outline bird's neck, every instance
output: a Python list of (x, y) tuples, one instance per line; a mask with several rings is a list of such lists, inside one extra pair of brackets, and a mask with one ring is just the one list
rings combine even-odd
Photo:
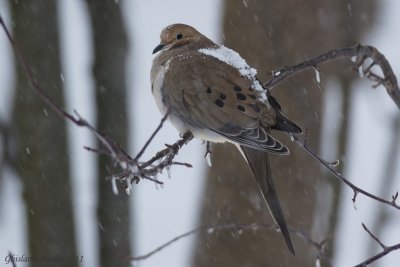
[(177, 56), (183, 56), (187, 54), (190, 54), (194, 52), (197, 52), (199, 49), (206, 48), (218, 47), (218, 45), (214, 43), (210, 40), (205, 37), (195, 42), (191, 42), (181, 46), (173, 47), (167, 50), (163, 51), (153, 59), (162, 65), (170, 59)]

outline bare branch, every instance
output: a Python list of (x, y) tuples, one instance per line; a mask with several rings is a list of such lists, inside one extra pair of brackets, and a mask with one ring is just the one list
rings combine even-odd
[(204, 158), (205, 158), (209, 157), (212, 153), (211, 150), (211, 146), (209, 141), (206, 141), (206, 152), (204, 156)]
[[(135, 261), (139, 261), (147, 259), (169, 246), (183, 238), (187, 237), (201, 231), (207, 231), (207, 233), (211, 234), (215, 231), (222, 230), (246, 231), (246, 230), (255, 231), (259, 230), (280, 231), (275, 224), (239, 224), (233, 223), (231, 224), (226, 224), (211, 226), (201, 226), (193, 229), (189, 231), (175, 237), (161, 245), (155, 249), (145, 254), (138, 256), (130, 257), (126, 257), (130, 260)], [(317, 258), (326, 258), (324, 251), (327, 239), (322, 240), (324, 241), (318, 242), (313, 240), (307, 235), (303, 231), (299, 230), (289, 227), (289, 231), (297, 235), (308, 243), (315, 247), (318, 252)]]
[(136, 161), (140, 158), (145, 151), (148, 146), (151, 142), (162, 127), (167, 118), (169, 114), (169, 110), (168, 109), (166, 113), (160, 122), (159, 126), (156, 129), (150, 137), (134, 159)]
[(362, 225), (362, 226), (365, 231), (381, 246), (384, 251), (387, 247), (373, 234), (372, 233), (366, 226), (363, 222)]
[(319, 162), (330, 171), (333, 175), (339, 179), (352, 189), (353, 189), (354, 193), (352, 200), (354, 203), (358, 194), (360, 193), (370, 198), (400, 210), (400, 206), (395, 201), (397, 197), (392, 197), (392, 200), (386, 200), (382, 198), (372, 194), (360, 188), (352, 183), (345, 177), (340, 173), (337, 172), (332, 166), (332, 164), (324, 160), (320, 157), (311, 149), (306, 145), (306, 141), (302, 140), (297, 136), (289, 133), (290, 138), (297, 144), (302, 148), (313, 158)]
[(45, 92), (42, 88), (34, 78), (31, 69), (22, 54), (17, 44), (11, 35), (3, 20), (2, 16), (0, 14), (0, 24), (4, 30), (7, 37), (12, 46), (13, 49), (31, 85), (35, 90), (35, 91), (45, 102), (48, 105), (58, 114), (63, 117), (73, 122), (74, 124), (79, 125), (81, 124), (80, 120), (75, 118), (70, 114), (64, 110), (58, 105), (52, 101), (52, 100)]
[[(395, 75), (389, 63), (382, 53), (381, 53), (374, 47), (370, 46), (356, 45), (356, 46), (345, 48), (335, 49), (316, 57), (293, 66), (280, 68), (281, 69), (271, 72), (273, 78), (263, 85), (269, 90), (290, 77), (307, 69), (318, 69), (318, 67), (324, 63), (341, 58), (351, 58), (355, 57), (355, 65), (354, 69), (357, 70), (361, 67), (367, 58), (372, 58), (372, 63), (367, 68), (363, 70), (365, 77), (377, 83), (373, 86), (383, 85), (386, 89), (389, 95), (400, 110), (400, 89)], [(371, 68), (375, 65), (379, 66), (383, 72), (384, 78), (382, 78), (371, 72)]]
[[(121, 170), (118, 175), (113, 175), (112, 177), (121, 181), (127, 182), (125, 188), (129, 192), (131, 184), (136, 183), (141, 179), (146, 179), (154, 182), (158, 184), (163, 184), (154, 177), (172, 165), (178, 165), (188, 167), (192, 166), (188, 163), (184, 163), (174, 162), (173, 160), (182, 146), (190, 141), (194, 136), (190, 133), (185, 133), (182, 138), (172, 145), (167, 145), (167, 148), (159, 152), (153, 158), (146, 162), (140, 164), (139, 159), (153, 139), (162, 127), (170, 112), (167, 112), (156, 129), (134, 159), (116, 142), (90, 124), (75, 111), (75, 116), (69, 113), (51, 99), (42, 88), (38, 81), (36, 81), (29, 65), (25, 59), (16, 42), (11, 35), (0, 15), (0, 24), (4, 31), (29, 81), (32, 88), (45, 103), (50, 106), (52, 110), (60, 116), (78, 126), (88, 129), (100, 142), (104, 149), (84, 147), (88, 151), (109, 156), (115, 164)], [(156, 161), (160, 162), (154, 166), (150, 166)]]
[(395, 250), (399, 250), (400, 248), (400, 243), (397, 244), (392, 246), (387, 246), (385, 245), (373, 234), (371, 232), (365, 225), (366, 224), (362, 223), (362, 226), (364, 229), (370, 236), (373, 239), (382, 247), (383, 251), (356, 265), (355, 267), (364, 267), (374, 262)]

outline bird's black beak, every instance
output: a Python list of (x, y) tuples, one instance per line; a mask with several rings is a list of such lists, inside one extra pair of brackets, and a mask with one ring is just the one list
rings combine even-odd
[(159, 51), (163, 49), (165, 46), (166, 45), (161, 43), (157, 46), (156, 46), (152, 52), (152, 54), (154, 54)]

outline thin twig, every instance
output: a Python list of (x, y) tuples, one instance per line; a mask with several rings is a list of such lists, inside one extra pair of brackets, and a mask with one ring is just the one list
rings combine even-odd
[(193, 168), (193, 165), (189, 163), (184, 162), (180, 162), (174, 161), (173, 160), (172, 165), (179, 165), (184, 166), (189, 168)]
[[(172, 164), (174, 158), (178, 153), (181, 148), (194, 138), (190, 132), (186, 132), (182, 137), (182, 138), (171, 145), (165, 145), (168, 147), (158, 152), (153, 158), (148, 161), (140, 165), (141, 173), (145, 175), (154, 176), (164, 169)], [(162, 160), (154, 167), (149, 169), (145, 168), (159, 160)]]
[[(192, 167), (187, 163), (178, 163), (173, 161), (179, 150), (183, 145), (188, 143), (194, 137), (189, 133), (184, 134), (182, 139), (179, 140), (170, 147), (159, 152), (150, 160), (141, 164), (138, 161), (150, 143), (162, 127), (167, 117), (169, 112), (167, 112), (156, 129), (134, 159), (116, 142), (90, 124), (75, 111), (75, 116), (65, 110), (50, 98), (39, 83), (34, 77), (31, 69), (25, 58), (19, 48), (16, 41), (12, 37), (1, 16), (0, 17), (0, 24), (4, 31), (27, 77), (32, 88), (46, 104), (50, 106), (52, 110), (60, 116), (76, 125), (87, 129), (99, 140), (104, 149), (98, 149), (85, 147), (86, 150), (99, 154), (103, 154), (109, 156), (113, 162), (117, 164), (122, 171), (119, 175), (112, 177), (121, 177), (118, 179), (127, 181), (126, 185), (130, 186), (133, 182), (137, 182), (141, 179), (146, 179), (154, 182), (158, 184), (162, 184), (162, 182), (157, 180), (155, 176), (166, 168), (172, 165), (178, 165)], [(161, 161), (155, 166), (149, 166), (156, 161)]]
[(362, 226), (365, 231), (381, 246), (384, 251), (387, 247), (388, 246), (386, 246), (373, 234), (372, 233), (366, 226), (363, 222), (362, 225)]
[[(262, 229), (263, 230), (275, 230), (280, 229), (274, 224), (242, 224), (232, 223), (230, 224), (224, 224), (212, 226), (201, 226), (179, 235), (164, 243), (153, 250), (145, 254), (138, 256), (128, 257), (129, 260), (135, 261), (139, 261), (147, 259), (169, 246), (183, 238), (187, 237), (201, 231), (206, 231), (211, 235), (214, 231), (221, 230), (232, 230), (241, 231), (250, 230), (254, 231)], [(315, 247), (318, 251), (318, 257), (327, 258), (323, 251), (326, 240), (319, 242), (313, 240), (307, 235), (302, 231), (289, 227), (289, 231), (296, 234), (307, 242)]]
[(38, 83), (35, 79), (31, 70), (25, 59), (22, 54), (17, 44), (11, 35), (1, 15), (0, 16), (0, 24), (4, 30), (7, 37), (12, 46), (19, 61), (31, 85), (35, 90), (36, 93), (58, 114), (62, 117), (64, 117), (78, 125), (82, 124), (80, 120), (75, 118), (67, 112), (54, 102), (52, 100), (46, 93)]
[(298, 136), (290, 134), (291, 139), (302, 148), (313, 158), (319, 162), (329, 170), (332, 174), (343, 182), (347, 185), (352, 189), (354, 193), (352, 198), (353, 204), (356, 200), (356, 196), (357, 198), (358, 193), (360, 193), (370, 198), (400, 210), (400, 206), (396, 204), (396, 201), (392, 199), (391, 201), (386, 200), (382, 198), (372, 194), (364, 190), (350, 182), (349, 180), (340, 173), (337, 172), (332, 166), (332, 164), (324, 160), (320, 157), (311, 149), (306, 145), (304, 140), (301, 140)]
[(145, 144), (134, 159), (136, 162), (140, 158), (156, 135), (162, 127), (167, 118), (169, 114), (169, 110), (167, 110), (167, 111), (161, 120), (158, 126), (154, 132), (152, 134)]
[(365, 225), (366, 224), (362, 223), (362, 226), (364, 229), (370, 236), (372, 238), (382, 247), (383, 251), (382, 251), (362, 262), (354, 266), (357, 267), (365, 267), (370, 264), (374, 262), (395, 250), (399, 250), (400, 248), (400, 243), (397, 244), (392, 246), (387, 246), (385, 245), (373, 234), (371, 232)]
[[(193, 135), (190, 132), (186, 132), (182, 137), (182, 138), (171, 145), (165, 145), (168, 147), (160, 151), (153, 157), (149, 160), (141, 164), (141, 168), (145, 168), (151, 165), (155, 162), (167, 156), (175, 156), (178, 152), (181, 147), (186, 144), (193, 139)], [(159, 166), (164, 165), (164, 163), (161, 163), (156, 166)]]
[(211, 151), (211, 146), (209, 141), (206, 141), (206, 152), (204, 156), (204, 158), (206, 158), (213, 153)]

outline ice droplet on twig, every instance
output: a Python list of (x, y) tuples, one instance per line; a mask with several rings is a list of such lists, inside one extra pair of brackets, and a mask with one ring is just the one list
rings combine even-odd
[(111, 178), (111, 180), (112, 190), (115, 195), (118, 195), (119, 194), (116, 182), (117, 178), (117, 176), (116, 178), (115, 176)]
[(167, 166), (166, 168), (167, 174), (169, 179), (171, 179), (171, 166)]
[(359, 73), (359, 75), (362, 79), (364, 76), (363, 68), (361, 65), (358, 69)]
[(209, 153), (208, 152), (206, 156), (206, 160), (208, 167), (210, 167), (211, 169), (212, 165), (211, 158), (211, 154)]
[(315, 267), (321, 267), (321, 263), (319, 258), (316, 258), (315, 265)]
[(340, 160), (336, 160), (332, 162), (329, 162), (329, 165), (333, 167), (337, 167), (340, 163)]
[(125, 190), (127, 195), (130, 195), (132, 187), (131, 182), (130, 184), (130, 179), (126, 179), (126, 186)]
[(314, 68), (316, 77), (316, 82), (319, 83), (320, 83), (320, 71), (316, 68)]

